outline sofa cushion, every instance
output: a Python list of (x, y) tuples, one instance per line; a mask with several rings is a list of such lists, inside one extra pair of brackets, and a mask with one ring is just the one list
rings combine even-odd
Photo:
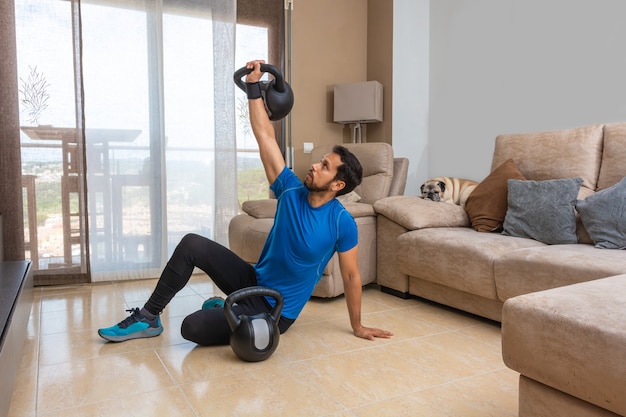
[(602, 161), (598, 180), (597, 189), (600, 190), (608, 187), (616, 183), (626, 175), (626, 140), (626, 123), (605, 124), (604, 131), (604, 141)]
[(358, 202), (348, 202), (342, 204), (346, 209), (352, 216), (352, 217), (356, 219), (362, 217), (374, 217), (375, 219), (376, 214), (372, 205)]
[(583, 186), (595, 191), (601, 162), (603, 141), (603, 125), (591, 125), (577, 128), (535, 133), (499, 135), (496, 139), (494, 154), (492, 162), (492, 169), (499, 166), (508, 159), (513, 159), (523, 175), (530, 180), (540, 180), (570, 178), (579, 176), (583, 178)]
[(495, 283), (499, 299), (504, 302), (509, 298), (524, 294), (601, 278), (626, 273), (626, 253), (622, 251), (613, 251), (597, 249), (593, 245), (581, 244), (551, 245), (522, 248), (504, 253), (496, 259), (493, 266), (495, 279)]
[(511, 236), (531, 238), (547, 244), (558, 244), (577, 243), (575, 211), (574, 207), (582, 181), (581, 177), (568, 179), (536, 181), (508, 180), (508, 208), (504, 222), (504, 233)]
[(469, 196), (465, 205), (465, 209), (469, 216), (472, 227), (479, 232), (486, 232), (501, 231), (508, 205), (508, 179), (515, 179), (524, 180), (525, 178), (518, 169), (513, 159), (509, 159), (492, 171), (484, 180), (479, 183)]
[[(261, 200), (251, 200), (243, 202), (242, 207), (243, 212), (257, 219), (273, 219), (275, 215), (277, 204), (277, 199), (263, 199)], [(368, 216), (375, 216), (376, 214), (372, 205), (353, 201), (349, 197), (348, 201), (342, 201), (342, 205), (347, 209), (354, 218)], [(350, 194), (346, 194), (347, 197)]]
[(277, 204), (277, 199), (261, 199), (259, 200), (250, 200), (243, 202), (242, 207), (242, 211), (247, 214), (255, 218), (261, 219), (264, 218), (274, 218), (276, 212)]
[(610, 249), (622, 249), (626, 248), (626, 176), (620, 182), (610, 187), (600, 191), (588, 197), (584, 200), (578, 200), (576, 204), (576, 208), (580, 215), (582, 222), (594, 243), (596, 247)]
[(529, 239), (523, 239), (508, 237), (501, 234), (479, 233), (468, 227), (439, 227), (416, 230), (402, 234), (397, 241), (397, 259), (399, 271), (404, 274), (416, 277), (462, 291), (491, 299), (497, 299), (493, 269), (493, 264), (496, 259), (508, 252), (527, 247), (546, 246), (542, 243)]
[(457, 227), (470, 225), (468, 216), (464, 209), (457, 205), (431, 201), (417, 196), (396, 196), (385, 198), (377, 201), (373, 206), (375, 211), (407, 229), (412, 230), (431, 227)]
[[(578, 212), (576, 212), (576, 231), (578, 238), (578, 243), (593, 244), (593, 241), (589, 235), (583, 224)], [(582, 200), (586, 198), (595, 192), (585, 187), (581, 187), (578, 195), (577, 200)]]

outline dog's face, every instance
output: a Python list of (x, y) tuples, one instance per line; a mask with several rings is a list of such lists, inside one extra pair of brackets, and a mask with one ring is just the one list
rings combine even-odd
[(446, 189), (445, 183), (441, 181), (433, 180), (428, 180), (421, 186), (421, 190), (423, 199), (426, 199), (438, 202), (442, 200), (444, 194)]

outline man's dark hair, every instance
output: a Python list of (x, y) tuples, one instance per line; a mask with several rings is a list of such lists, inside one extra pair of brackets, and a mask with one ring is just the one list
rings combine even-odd
[(345, 183), (345, 187), (338, 192), (337, 191), (337, 196), (343, 195), (351, 192), (362, 182), (363, 170), (361, 165), (356, 156), (343, 146), (339, 145), (335, 145), (332, 150), (332, 152), (338, 154), (342, 162), (342, 165), (338, 166), (336, 175), (334, 179), (343, 181)]

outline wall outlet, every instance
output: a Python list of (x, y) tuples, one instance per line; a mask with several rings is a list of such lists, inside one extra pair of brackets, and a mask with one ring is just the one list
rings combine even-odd
[(304, 141), (303, 146), (304, 153), (311, 153), (314, 147), (314, 143), (310, 142), (305, 142)]

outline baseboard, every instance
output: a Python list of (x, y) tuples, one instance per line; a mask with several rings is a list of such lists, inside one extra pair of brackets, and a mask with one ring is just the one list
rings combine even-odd
[(383, 286), (379, 286), (382, 292), (396, 296), (400, 298), (407, 299), (411, 298), (411, 295), (407, 292), (403, 292), (387, 287)]

